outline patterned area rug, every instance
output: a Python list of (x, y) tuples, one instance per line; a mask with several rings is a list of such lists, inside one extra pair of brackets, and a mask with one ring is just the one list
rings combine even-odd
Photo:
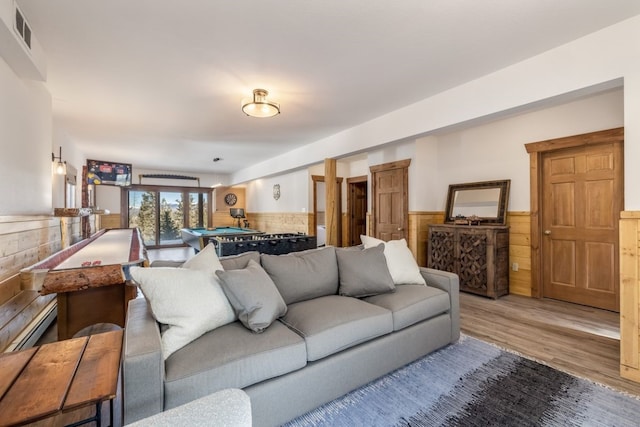
[(288, 427), (313, 426), (488, 426), (640, 426), (640, 399), (573, 376), (498, 348), (490, 344), (464, 335), (460, 341), (398, 370), (290, 422)]

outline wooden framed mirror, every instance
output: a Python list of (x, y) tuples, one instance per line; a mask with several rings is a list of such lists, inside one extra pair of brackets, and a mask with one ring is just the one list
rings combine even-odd
[(449, 223), (453, 223), (457, 220), (463, 220), (473, 217), (477, 217), (481, 224), (505, 225), (506, 221), (506, 216), (509, 194), (510, 180), (499, 180), (495, 181), (490, 181), (456, 184), (449, 185), (445, 214), (445, 222)]

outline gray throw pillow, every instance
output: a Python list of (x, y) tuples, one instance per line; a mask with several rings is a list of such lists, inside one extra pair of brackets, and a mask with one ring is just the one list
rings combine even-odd
[(338, 264), (340, 280), (339, 293), (341, 295), (355, 297), (363, 297), (386, 293), (395, 291), (394, 281), (389, 272), (384, 252), (384, 245), (382, 244), (374, 247), (362, 250), (344, 249), (339, 248), (335, 250)]
[(246, 268), (250, 260), (254, 260), (258, 265), (260, 262), (260, 253), (256, 251), (250, 251), (237, 255), (222, 257), (221, 256), (220, 261), (224, 269), (225, 270), (229, 270), (242, 269)]
[(222, 288), (242, 324), (249, 329), (259, 333), (264, 331), (276, 319), (286, 314), (287, 307), (270, 277), (256, 261), (250, 260), (246, 268), (226, 271), (218, 270), (216, 274), (222, 283)]
[(261, 264), (276, 285), (286, 304), (290, 304), (323, 296), (337, 294), (339, 282), (338, 270), (334, 247), (331, 246), (319, 249), (314, 249), (282, 255), (275, 255), (261, 254)]

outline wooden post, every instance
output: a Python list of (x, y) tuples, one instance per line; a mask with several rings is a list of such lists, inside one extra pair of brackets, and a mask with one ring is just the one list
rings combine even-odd
[(337, 199), (338, 195), (337, 180), (337, 164), (336, 159), (325, 159), (325, 177), (326, 199), (326, 217), (325, 221), (326, 229), (326, 244), (328, 245), (339, 246), (340, 242), (339, 228), (340, 214), (338, 211), (339, 204)]

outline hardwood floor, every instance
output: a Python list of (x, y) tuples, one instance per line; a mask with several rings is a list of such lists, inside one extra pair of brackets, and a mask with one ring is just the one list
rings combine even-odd
[(620, 337), (619, 332), (619, 314), (607, 311), (554, 300), (529, 298), (515, 295), (508, 295), (496, 300), (461, 292), (461, 329), (463, 333), (498, 345), (502, 347), (519, 353), (576, 376), (588, 379), (640, 397), (640, 384), (620, 377), (619, 372)]

